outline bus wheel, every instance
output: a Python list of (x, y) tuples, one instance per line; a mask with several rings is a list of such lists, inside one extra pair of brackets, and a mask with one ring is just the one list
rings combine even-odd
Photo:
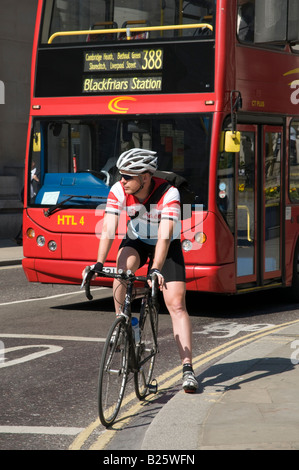
[(297, 242), (297, 243), (294, 255), (293, 266), (293, 272), (292, 287), (291, 285), (290, 291), (291, 297), (293, 301), (299, 302), (299, 242)]

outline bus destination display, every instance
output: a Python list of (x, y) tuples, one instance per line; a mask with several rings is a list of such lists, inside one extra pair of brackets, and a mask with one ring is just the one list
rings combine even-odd
[[(151, 48), (153, 49), (136, 49), (112, 51), (90, 51), (84, 53), (84, 73), (89, 72), (90, 75), (84, 77), (83, 86), (83, 93), (89, 93), (126, 92), (150, 92), (162, 90), (162, 74), (156, 73), (163, 70), (163, 49)], [(149, 72), (154, 72), (155, 76), (146, 74)]]
[(162, 49), (137, 50), (132, 50), (112, 51), (100, 52), (96, 51), (92, 52), (86, 52), (84, 55), (84, 72), (100, 72), (140, 71), (140, 70), (145, 71), (162, 70), (163, 66), (163, 53)]

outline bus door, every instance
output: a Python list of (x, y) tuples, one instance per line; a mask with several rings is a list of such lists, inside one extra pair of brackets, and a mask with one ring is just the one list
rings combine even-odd
[(236, 216), (236, 237), (237, 283), (256, 283), (258, 274), (257, 267), (257, 253), (258, 249), (257, 240), (257, 164), (257, 126), (240, 126), (241, 136), (241, 140), (240, 151), (237, 155)]
[(281, 187), (282, 179), (282, 156), (281, 152), (283, 132), (282, 127), (264, 126), (240, 126), (241, 136), (241, 144), (240, 151), (237, 155), (236, 215), (236, 263), (237, 285), (265, 286), (270, 280), (281, 278), (282, 199), (282, 191)]
[(263, 164), (263, 173), (262, 177), (263, 187), (262, 210), (261, 217), (263, 220), (261, 227), (263, 231), (262, 260), (263, 258), (263, 279), (265, 284), (268, 279), (281, 278), (282, 244), (282, 183), (282, 175), (283, 145), (282, 147), (283, 132), (282, 127), (263, 126), (263, 151), (264, 155)]

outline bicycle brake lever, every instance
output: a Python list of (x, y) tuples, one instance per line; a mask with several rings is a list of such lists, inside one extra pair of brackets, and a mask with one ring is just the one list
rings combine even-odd
[(85, 285), (85, 291), (86, 297), (89, 299), (87, 300), (92, 300), (93, 298), (93, 297), (90, 292), (90, 281), (93, 275), (93, 273), (92, 271), (88, 273), (87, 277), (87, 281)]
[(89, 274), (91, 270), (91, 266), (86, 266), (85, 270), (84, 270), (85, 272), (81, 285), (80, 289), (81, 287), (81, 290), (84, 286), (87, 280), (88, 274)]
[(158, 277), (156, 273), (153, 273), (151, 276), (152, 285), (151, 290), (152, 288), (152, 298), (154, 299), (157, 295), (157, 289), (155, 288), (156, 286), (157, 279)]
[(93, 275), (93, 271), (91, 271), (91, 267), (89, 265), (87, 268), (86, 266), (85, 276), (84, 274), (83, 280), (81, 286), (81, 290), (84, 286), (85, 288), (85, 293), (88, 300), (92, 300), (93, 298), (93, 297), (90, 292), (90, 281)]
[(80, 289), (84, 289), (83, 288), (85, 284), (88, 273), (85, 273), (85, 274), (82, 281), (80, 288)]

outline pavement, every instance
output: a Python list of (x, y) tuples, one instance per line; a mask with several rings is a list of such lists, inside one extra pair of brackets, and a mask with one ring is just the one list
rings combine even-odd
[(298, 398), (299, 380), (299, 321), (279, 330), (269, 330), (266, 335), (227, 355), (209, 367), (197, 377), (200, 383), (199, 391), (194, 396), (180, 391), (161, 409), (148, 428), (142, 446), (142, 450), (295, 450), (299, 450), (299, 402)]
[[(204, 371), (199, 373), (203, 368), (201, 364), (195, 362), (194, 367), (200, 386), (196, 394), (186, 394), (182, 391), (177, 392), (159, 411), (146, 431), (141, 448), (148, 451), (159, 450), (181, 451), (204, 450), (299, 450), (299, 402), (298, 398), (299, 382), (299, 316), (297, 321), (287, 323), (247, 336), (242, 344), (241, 339), (230, 342), (230, 346), (218, 362), (210, 362)], [(23, 257), (22, 247), (11, 240), (0, 240), (0, 266), (20, 264)]]
[(0, 266), (2, 266), (17, 265), (22, 263), (23, 255), (23, 248), (22, 246), (17, 244), (14, 240), (10, 239), (0, 239)]

